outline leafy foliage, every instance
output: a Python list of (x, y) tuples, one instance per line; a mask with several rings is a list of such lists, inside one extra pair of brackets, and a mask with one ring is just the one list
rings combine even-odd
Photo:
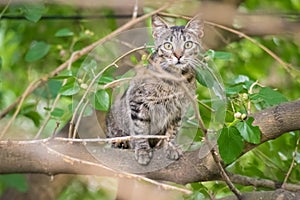
[[(300, 153), (294, 151), (299, 133), (291, 132), (273, 141), (269, 141), (239, 158), (246, 142), (256, 144), (260, 144), (260, 133), (259, 128), (252, 125), (253, 121), (251, 114), (258, 111), (300, 97), (300, 84), (293, 80), (289, 74), (271, 57), (259, 47), (246, 39), (241, 39), (227, 45), (222, 49), (215, 51), (210, 49), (203, 55), (207, 60), (208, 66), (214, 66), (223, 79), (228, 106), (226, 110), (225, 122), (219, 132), (218, 145), (220, 154), (230, 172), (255, 177), (283, 181), (288, 170), (294, 154), (296, 154), (296, 163), (300, 163)], [(32, 4), (10, 5), (6, 14), (23, 16), (27, 19), (21, 22), (0, 20), (0, 67), (1, 73), (0, 108), (4, 109), (21, 94), (32, 81), (44, 76), (71, 57), (74, 52), (88, 45), (117, 28), (117, 19), (110, 19), (92, 20), (52, 21), (41, 20), (43, 15), (60, 14), (68, 15), (75, 13), (76, 9), (68, 6), (58, 6), (41, 4)], [(46, 80), (43, 86), (34, 91), (33, 95), (26, 99), (19, 114), (19, 118), (24, 117), (29, 118), (33, 123), (35, 130), (44, 121), (46, 114), (50, 114), (51, 122), (66, 122), (74, 110), (74, 104), (70, 99), (77, 95), (81, 96), (87, 92), (87, 88), (91, 81), (103, 66), (99, 66), (95, 59), (83, 65), (83, 72), (79, 71), (84, 59), (78, 59), (69, 69), (65, 70), (49, 80)], [(103, 72), (96, 82), (91, 91), (87, 93), (87, 98), (95, 110), (108, 111), (112, 98), (112, 91), (103, 86), (132, 75), (132, 70), (122, 75), (116, 73), (116, 66)], [(295, 66), (300, 66), (300, 49), (296, 40), (282, 36), (255, 37), (255, 39), (273, 51), (285, 61), (290, 62)], [(199, 68), (197, 72), (198, 87), (197, 92), (198, 98), (205, 106), (199, 105), (200, 112), (205, 123), (209, 124), (213, 114), (209, 109), (213, 104), (208, 89), (213, 87), (215, 77)], [(113, 194), (101, 190), (93, 191), (84, 183), (76, 180), (60, 195), (59, 199), (84, 199), (99, 198), (114, 199)], [(241, 3), (240, 8), (247, 11), (269, 8), (280, 10), (299, 12), (300, 6), (299, 1), (265, 0), (267, 1), (248, 0)], [(186, 186), (194, 191), (190, 199), (204, 199), (211, 195), (223, 196), (229, 194), (229, 190), (224, 184), (217, 182), (191, 183)], [(0, 189), (2, 194), (9, 186), (23, 192), (29, 187), (23, 175), (19, 175), (0, 176)], [(299, 183), (300, 167), (295, 165), (288, 182)], [(125, 63), (138, 64), (143, 63), (139, 56), (132, 54)], [(95, 11), (105, 15), (109, 15), (114, 12), (108, 8)], [(58, 94), (62, 95), (60, 101), (55, 107), (52, 103)], [(243, 192), (254, 188), (238, 186)], [(176, 24), (184, 24), (186, 20), (176, 19)], [(53, 132), (53, 126), (44, 132)], [(83, 14), (90, 14), (90, 10), (85, 10)], [(201, 132), (196, 139), (201, 140)]]

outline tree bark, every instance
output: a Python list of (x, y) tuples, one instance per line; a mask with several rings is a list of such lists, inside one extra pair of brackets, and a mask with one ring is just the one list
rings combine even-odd
[[(296, 200), (300, 199), (300, 194), (299, 192), (295, 192), (295, 193), (280, 189), (273, 191), (265, 191), (253, 192), (249, 192), (243, 193), (243, 200), (255, 200), (259, 199), (266, 200)], [(234, 196), (229, 196), (227, 197), (219, 199), (221, 200), (236, 200), (236, 197)]]
[[(23, 141), (0, 141), (0, 161), (1, 159), (0, 170), (0, 174), (17, 173), (41, 173), (51, 175), (62, 174), (87, 174), (107, 176), (112, 176), (117, 172), (108, 167), (119, 165), (121, 159), (126, 169), (132, 172), (139, 167), (134, 158), (134, 152), (130, 150), (119, 150), (111, 149), (105, 158), (112, 162), (109, 166), (99, 165), (99, 160), (88, 151), (86, 144), (73, 142), (73, 143), (63, 141), (59, 141), (55, 139), (43, 139), (45, 140)], [(147, 169), (148, 166), (143, 167), (145, 171), (138, 173), (153, 179), (171, 181), (182, 184), (199, 181), (217, 180), (221, 178), (218, 169), (209, 152), (203, 157), (199, 157), (199, 150), (189, 152), (185, 152), (183, 156), (178, 161), (170, 163), (167, 167), (161, 167), (157, 166), (156, 170)], [(288, 131), (300, 130), (300, 100), (286, 103), (259, 112), (253, 115), (255, 119), (254, 124), (260, 127), (262, 134), (261, 143), (278, 137)], [(101, 152), (104, 148), (97, 148), (97, 144), (92, 144), (96, 154)], [(244, 153), (257, 146), (252, 144), (247, 144)], [(156, 163), (165, 162), (164, 158), (158, 156), (158, 158), (154, 157)]]

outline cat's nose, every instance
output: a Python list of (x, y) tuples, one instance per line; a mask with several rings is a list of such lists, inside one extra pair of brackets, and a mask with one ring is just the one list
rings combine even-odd
[(176, 52), (175, 50), (174, 55), (178, 60), (182, 57), (182, 55), (180, 52)]

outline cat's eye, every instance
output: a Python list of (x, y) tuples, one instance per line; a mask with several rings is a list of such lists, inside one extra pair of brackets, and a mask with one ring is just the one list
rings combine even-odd
[(184, 48), (187, 49), (188, 49), (192, 48), (193, 44), (193, 42), (192, 41), (188, 41), (184, 44)]
[(173, 47), (171, 43), (167, 42), (165, 43), (164, 44), (164, 48), (168, 50), (171, 50)]

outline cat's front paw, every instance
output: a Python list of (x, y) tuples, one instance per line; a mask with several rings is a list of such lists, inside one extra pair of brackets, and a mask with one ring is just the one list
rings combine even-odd
[(152, 158), (153, 152), (152, 154), (152, 149), (135, 149), (135, 158), (140, 165), (148, 165)]
[(112, 148), (127, 149), (129, 148), (129, 143), (126, 141), (123, 141), (119, 142), (112, 142), (111, 145)]
[(166, 150), (166, 157), (171, 160), (178, 160), (182, 154), (182, 151), (180, 147), (170, 143), (167, 147)]

